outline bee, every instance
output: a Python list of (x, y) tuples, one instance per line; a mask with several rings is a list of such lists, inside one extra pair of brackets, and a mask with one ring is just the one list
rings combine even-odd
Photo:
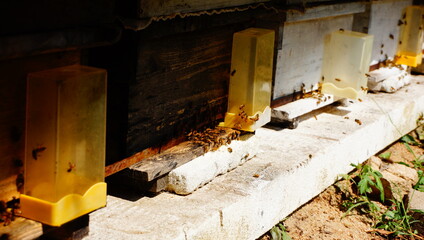
[(229, 75), (234, 76), (236, 72), (235, 68), (231, 73), (231, 74)]
[(233, 151), (231, 147), (229, 147), (227, 148), (228, 152), (232, 153)]
[(349, 117), (347, 116), (345, 116), (344, 119), (349, 119)]
[(312, 154), (309, 154), (309, 159), (313, 158), (312, 157)]
[(250, 120), (255, 121), (255, 122), (259, 120), (259, 114), (256, 114), (255, 117), (251, 117)]
[(239, 106), (239, 110), (243, 110), (245, 106), (244, 104), (243, 104)]
[(325, 79), (323, 75), (321, 78), (321, 81), (325, 81), (323, 80)]
[(380, 50), (380, 54), (382, 55), (384, 53), (383, 50)]
[(419, 30), (422, 30), (422, 27), (420, 25)]
[(358, 98), (358, 101), (361, 102), (362, 102), (362, 99)]
[(366, 78), (367, 77), (369, 77), (372, 76), (367, 73), (365, 73)]
[(39, 159), (37, 158), (40, 157), (42, 152), (46, 150), (46, 147), (39, 146), (41, 147), (37, 147), (32, 150), (32, 158), (35, 160)]
[(402, 19), (405, 19), (406, 17), (406, 13), (404, 13), (402, 17)]
[(381, 48), (384, 48), (384, 44), (381, 44)]
[(399, 45), (403, 44), (402, 43), (402, 41), (399, 41)]
[(404, 22), (403, 21), (399, 19), (398, 22), (398, 26), (402, 25)]
[(368, 88), (366, 87), (361, 86), (361, 90), (364, 91), (368, 91)]
[(362, 123), (359, 119), (355, 119), (355, 121), (358, 125), (362, 125)]
[(389, 38), (393, 40), (394, 38), (393, 34), (389, 34)]
[(341, 81), (341, 79), (337, 78), (334, 79), (339, 82)]
[(260, 175), (258, 174), (254, 174), (253, 177), (255, 178), (259, 178)]
[(69, 166), (67, 170), (68, 173), (72, 172), (76, 167), (76, 165), (74, 163), (68, 162), (68, 166)]
[(342, 28), (339, 29), (340, 32), (344, 32), (345, 30)]

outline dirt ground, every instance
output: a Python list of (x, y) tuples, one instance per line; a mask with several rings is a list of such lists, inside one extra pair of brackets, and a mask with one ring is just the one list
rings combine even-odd
[[(346, 216), (344, 216), (346, 208), (341, 207), (344, 200), (346, 200), (346, 184), (349, 185), (348, 181), (342, 180), (331, 186), (319, 195), (286, 218), (283, 223), (289, 236), (294, 240), (315, 240), (320, 239), (331, 240), (335, 239), (348, 240), (390, 239), (389, 238), (378, 235), (372, 227), (375, 223), (369, 215), (362, 214), (355, 210)], [(396, 187), (399, 187), (400, 197), (410, 191), (412, 185), (416, 183), (417, 176), (404, 176), (406, 172), (414, 174), (415, 169), (398, 164), (397, 162), (404, 162), (410, 164), (414, 157), (401, 142), (397, 142), (381, 152), (391, 152), (390, 158), (384, 161), (377, 157), (373, 157), (368, 161), (374, 169), (378, 170), (383, 173), (383, 177), (387, 176), (391, 176), (390, 181), (396, 181)], [(415, 146), (411, 146), (417, 157), (421, 156), (424, 152), (422, 148)], [(268, 240), (273, 238), (269, 232), (263, 236), (258, 240)], [(388, 208), (382, 204), (378, 203), (382, 212)], [(424, 239), (422, 233), (416, 239)], [(396, 173), (399, 169), (403, 169), (401, 173)], [(420, 223), (424, 224), (423, 218)], [(404, 238), (408, 240), (414, 238)]]

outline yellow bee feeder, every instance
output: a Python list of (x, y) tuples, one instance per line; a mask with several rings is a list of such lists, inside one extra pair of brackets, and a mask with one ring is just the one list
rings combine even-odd
[(399, 20), (400, 28), (400, 33), (397, 51), (395, 59), (397, 64), (402, 64), (414, 67), (418, 66), (422, 61), (422, 46), (423, 36), (424, 8), (419, 6), (408, 6), (403, 11), (401, 19)]
[(357, 99), (364, 96), (367, 92), (367, 78), (366, 74), (369, 70), (369, 66), (371, 59), (371, 55), (373, 40), (373, 36), (367, 34), (351, 31), (339, 30), (330, 34), (325, 40), (324, 48), (325, 46), (322, 69), (322, 77), (323, 81), (322, 88), (322, 93), (331, 94), (337, 97), (353, 99)]
[(225, 120), (220, 126), (233, 128), (251, 132), (271, 121), (271, 111), (270, 107), (272, 82), (273, 62), (275, 34), (273, 30), (254, 28), (250, 28), (245, 30), (235, 33), (233, 39), (232, 54), (228, 103), (228, 110), (225, 116)]
[(104, 181), (105, 151), (106, 89), (106, 70), (78, 65), (73, 65), (29, 74), (27, 84), (27, 107), (24, 194), (20, 197), (22, 216), (53, 226), (59, 226), (69, 221), (106, 205), (106, 185)]

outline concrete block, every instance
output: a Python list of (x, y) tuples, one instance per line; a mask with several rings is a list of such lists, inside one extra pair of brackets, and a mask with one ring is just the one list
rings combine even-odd
[(396, 91), (406, 85), (410, 84), (410, 76), (405, 69), (400, 69), (396, 67), (390, 68), (380, 68), (376, 70), (369, 72), (368, 83), (368, 87), (369, 91), (376, 92), (380, 91), (387, 92), (391, 93)]
[(108, 195), (108, 206), (90, 214), (90, 232), (87, 239), (213, 239), (256, 239), (285, 217), (334, 183), (340, 174), (350, 172), (353, 168), (350, 164), (363, 162), (416, 127), (416, 121), (420, 113), (424, 112), (424, 84), (416, 84), (424, 81), (424, 77), (413, 77), (417, 78), (408, 86), (392, 94), (374, 94), (347, 107), (337, 107), (329, 108), (317, 115), (317, 119), (311, 118), (304, 121), (294, 130), (284, 129), (279, 131), (268, 128), (261, 128), (256, 131), (254, 141), (260, 151), (255, 157), (225, 174), (219, 175), (207, 184), (188, 195), (182, 196), (166, 192), (153, 197), (143, 197), (137, 200), (128, 200)]
[(418, 175), (416, 169), (408, 167), (404, 165), (398, 164), (391, 164), (381, 173), (383, 174), (386, 172), (390, 173), (399, 177), (413, 184), (417, 182), (418, 180)]
[(168, 181), (167, 190), (178, 194), (185, 195), (189, 194), (210, 181), (217, 176), (233, 169), (255, 156), (260, 150), (255, 143), (255, 136), (252, 134), (248, 134), (241, 137), (240, 141), (233, 141), (228, 145), (222, 146), (216, 151), (207, 153), (171, 171), (168, 175)]

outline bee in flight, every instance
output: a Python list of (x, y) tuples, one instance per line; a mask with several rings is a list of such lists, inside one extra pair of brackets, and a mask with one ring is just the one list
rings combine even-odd
[(40, 146), (35, 148), (32, 151), (32, 158), (35, 160), (39, 159), (37, 158), (40, 157), (42, 152), (46, 150), (46, 147)]

